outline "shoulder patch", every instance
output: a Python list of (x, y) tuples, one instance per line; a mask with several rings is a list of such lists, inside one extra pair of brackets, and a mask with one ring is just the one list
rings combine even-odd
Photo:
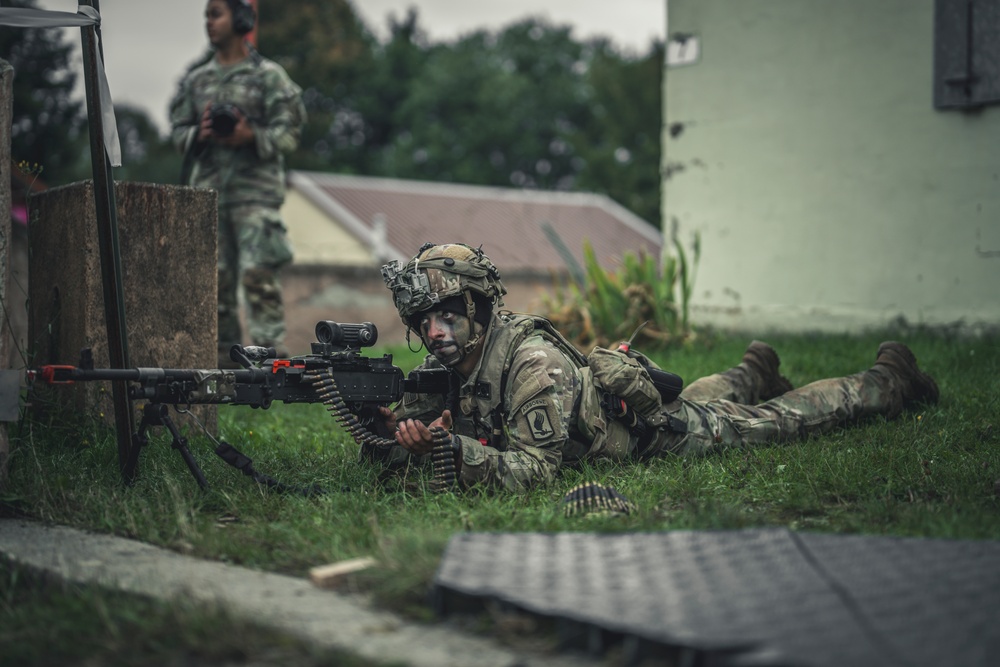
[(526, 408), (524, 412), (525, 419), (533, 437), (537, 441), (543, 441), (552, 437), (555, 432), (547, 409), (548, 403), (544, 402), (540, 402), (535, 405), (529, 404)]

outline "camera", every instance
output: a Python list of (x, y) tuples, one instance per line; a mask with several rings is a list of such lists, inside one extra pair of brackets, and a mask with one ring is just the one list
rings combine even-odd
[(242, 114), (242, 112), (237, 106), (226, 103), (216, 103), (211, 106), (209, 110), (209, 116), (213, 133), (217, 136), (222, 137), (228, 137), (232, 135), (239, 118), (237, 113)]

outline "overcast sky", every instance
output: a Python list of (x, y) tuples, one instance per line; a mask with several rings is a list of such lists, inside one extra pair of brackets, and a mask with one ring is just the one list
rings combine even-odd
[[(207, 0), (100, 0), (106, 66), (113, 99), (117, 105), (125, 103), (144, 108), (163, 131), (167, 126), (167, 106), (182, 73), (206, 48), (203, 14)], [(478, 28), (495, 29), (528, 16), (541, 16), (556, 24), (572, 25), (576, 39), (606, 35), (622, 48), (643, 52), (654, 38), (665, 38), (665, 0), (440, 0), (353, 0), (353, 4), (368, 27), (381, 37), (385, 37), (388, 14), (394, 13), (401, 18), (409, 6), (417, 7), (420, 25), (432, 40), (448, 40)], [(77, 0), (37, 0), (41, 9), (76, 12)], [(79, 29), (67, 30), (71, 43), (79, 45)], [(266, 45), (261, 45), (262, 54), (267, 55)]]

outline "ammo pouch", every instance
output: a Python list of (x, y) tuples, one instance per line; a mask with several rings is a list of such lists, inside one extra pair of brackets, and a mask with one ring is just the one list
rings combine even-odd
[(626, 402), (632, 410), (644, 417), (651, 417), (658, 413), (663, 404), (663, 399), (648, 370), (639, 360), (619, 351), (595, 347), (587, 357), (588, 365), (592, 371), (595, 383), (604, 391)]
[[(594, 382), (601, 395), (601, 406), (608, 419), (624, 425), (637, 440), (637, 452), (640, 456), (652, 440), (657, 429), (649, 421), (658, 424), (663, 422), (661, 411), (664, 405), (675, 401), (684, 386), (680, 376), (659, 369), (643, 356), (635, 352), (628, 353), (596, 347), (587, 358)], [(672, 430), (686, 430), (680, 421), (668, 417), (666, 422)]]

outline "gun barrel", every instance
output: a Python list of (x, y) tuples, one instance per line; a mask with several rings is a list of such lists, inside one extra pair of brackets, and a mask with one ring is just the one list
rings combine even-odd
[(249, 384), (259, 384), (266, 381), (268, 372), (259, 368), (230, 370), (212, 369), (176, 369), (154, 368), (106, 369), (83, 369), (71, 366), (47, 365), (39, 368), (37, 374), (40, 379), (48, 384), (71, 384), (75, 382), (98, 381), (125, 381), (142, 383), (173, 380), (178, 381), (191, 381), (200, 380), (212, 375), (231, 374), (235, 382)]

